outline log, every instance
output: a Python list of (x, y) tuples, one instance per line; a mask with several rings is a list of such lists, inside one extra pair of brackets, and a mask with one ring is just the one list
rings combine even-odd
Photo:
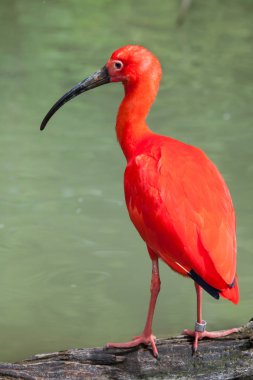
[(156, 340), (159, 353), (159, 358), (155, 360), (149, 347), (141, 347), (129, 349), (117, 349), (95, 348), (71, 349), (52, 353), (38, 354), (27, 360), (12, 364), (0, 363), (0, 379), (24, 379), (28, 380), (57, 379), (93, 379), (111, 380), (152, 379), (199, 379), (203, 380), (242, 379), (253, 379), (253, 320), (241, 327), (240, 332), (227, 337), (213, 340), (204, 339), (200, 342), (198, 352), (192, 355), (192, 339), (182, 336)]

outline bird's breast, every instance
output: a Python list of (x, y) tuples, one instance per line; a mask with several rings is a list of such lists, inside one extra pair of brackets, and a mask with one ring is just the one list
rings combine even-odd
[(152, 222), (154, 218), (154, 213), (159, 212), (161, 202), (160, 197), (159, 190), (156, 183), (154, 174), (157, 170), (157, 160), (152, 156), (144, 154), (140, 154), (129, 162), (125, 171), (124, 182), (125, 198), (130, 218), (136, 228), (144, 240), (148, 244), (153, 234), (151, 226), (149, 222)]

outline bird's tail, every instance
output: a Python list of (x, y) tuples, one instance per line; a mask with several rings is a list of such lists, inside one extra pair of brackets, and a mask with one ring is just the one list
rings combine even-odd
[(221, 294), (222, 297), (226, 298), (232, 302), (236, 304), (239, 302), (239, 293), (238, 278), (236, 274), (233, 285), (232, 287), (227, 287), (226, 289), (222, 289), (220, 294)]

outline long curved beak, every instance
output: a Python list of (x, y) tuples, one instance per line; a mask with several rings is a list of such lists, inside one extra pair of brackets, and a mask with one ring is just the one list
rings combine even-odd
[(105, 65), (103, 68), (97, 71), (93, 74), (76, 85), (59, 99), (52, 107), (46, 115), (43, 120), (40, 127), (40, 130), (44, 130), (47, 124), (50, 119), (58, 109), (62, 107), (65, 103), (82, 93), (94, 88), (110, 82), (110, 77), (107, 69)]

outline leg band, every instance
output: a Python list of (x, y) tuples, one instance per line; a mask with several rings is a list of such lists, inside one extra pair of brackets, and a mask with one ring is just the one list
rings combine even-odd
[(206, 328), (207, 322), (203, 320), (202, 321), (201, 323), (196, 322), (195, 325), (195, 331), (200, 332), (204, 332)]

